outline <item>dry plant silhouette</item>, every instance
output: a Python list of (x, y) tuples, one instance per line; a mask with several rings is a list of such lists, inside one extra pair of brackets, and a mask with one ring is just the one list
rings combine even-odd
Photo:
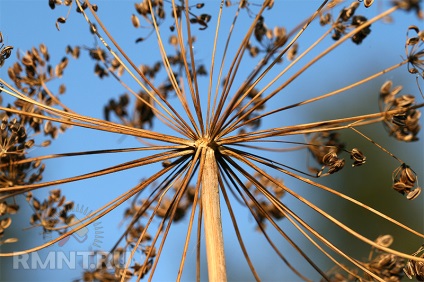
[[(132, 28), (140, 29), (144, 37), (134, 38), (136, 44), (157, 43), (151, 53), (136, 57), (130, 56), (101, 17), (102, 3), (76, 0), (49, 0), (49, 6), (57, 16), (56, 26), (58, 30), (70, 24), (70, 18), (83, 16), (95, 40), (95, 46), (69, 44), (66, 54), (56, 65), (48, 50), (55, 47), (42, 44), (27, 51), (16, 53), (18, 60), (8, 70), (9, 79), (1, 78), (0, 192), (1, 244), (16, 244), (18, 238), (7, 236), (14, 214), (20, 212), (15, 198), (23, 194), (34, 212), (29, 220), (31, 225), (57, 237), (43, 244), (29, 249), (5, 253), (0, 256), (18, 256), (47, 248), (90, 225), (121, 205), (129, 205), (124, 214), (125, 231), (116, 236), (116, 243), (107, 253), (94, 269), (85, 269), (81, 281), (101, 281), (152, 280), (174, 223), (181, 221), (186, 224), (186, 237), (175, 278), (180, 281), (190, 251), (195, 249), (196, 279), (200, 281), (201, 253), (206, 253), (209, 281), (227, 281), (225, 237), (230, 232), (234, 232), (247, 265), (255, 280), (262, 280), (242, 236), (253, 229), (240, 227), (239, 218), (246, 215), (233, 207), (242, 205), (250, 214), (272, 251), (300, 280), (311, 281), (303, 272), (304, 266), (291, 263), (292, 254), (283, 252), (269, 233), (276, 232), (326, 281), (400, 281), (404, 276), (424, 281), (424, 247), (418, 243), (415, 250), (390, 248), (395, 238), (389, 233), (370, 239), (314, 203), (314, 197), (303, 197), (295, 187), (285, 185), (284, 178), (292, 178), (355, 205), (369, 214), (371, 219), (390, 222), (393, 229), (401, 229), (421, 243), (424, 234), (407, 226), (395, 214), (387, 215), (360, 201), (323, 184), (322, 178), (330, 178), (347, 165), (351, 170), (368, 165), (362, 150), (342, 141), (344, 131), (354, 132), (398, 165), (393, 167), (392, 189), (382, 189), (383, 193), (398, 193), (404, 196), (405, 207), (420, 195), (418, 174), (398, 152), (391, 152), (380, 144), (379, 140), (364, 133), (363, 128), (382, 123), (389, 138), (403, 142), (417, 142), (423, 97), (419, 85), (423, 76), (424, 32), (412, 24), (405, 32), (405, 53), (398, 63), (329, 93), (311, 93), (309, 97), (296, 102), (283, 104), (285, 91), (293, 82), (307, 80), (303, 74), (336, 50), (348, 44), (359, 45), (380, 31), (372, 28), (376, 22), (385, 21), (396, 25), (396, 13), (409, 13), (411, 17), (424, 18), (419, 0), (369, 1), (322, 1), (304, 21), (286, 29), (283, 25), (291, 19), (281, 19), (281, 26), (269, 27), (267, 22), (285, 8), (286, 1), (212, 1), (204, 2), (146, 0), (135, 3), (134, 15), (115, 15), (132, 22)], [(393, 77), (375, 90), (377, 112), (295, 124), (280, 121), (281, 126), (268, 126), (282, 113), (297, 110), (290, 115), (301, 115), (304, 106), (329, 100), (400, 68), (416, 77), (416, 97), (404, 93)], [(104, 107), (104, 119), (83, 115), (62, 101), (67, 88), (65, 69), (82, 56), (90, 56), (98, 81), (113, 79), (127, 92), (99, 107)], [(76, 218), (72, 211), (74, 203), (66, 200), (66, 184), (104, 176), (139, 167), (145, 167), (144, 179), (133, 187), (127, 187), (123, 194), (83, 218)], [(76, 128), (137, 138), (139, 146), (97, 150), (60, 152), (31, 157), (31, 149), (37, 147), (39, 152)], [(43, 174), (50, 169), (49, 162), (56, 159), (78, 157), (89, 164), (93, 155), (129, 154), (144, 154), (130, 161), (69, 177), (48, 181), (43, 180)], [(315, 222), (306, 220), (293, 209), (293, 204), (324, 217), (341, 231), (350, 234), (352, 242), (366, 243), (371, 250), (367, 258), (355, 258), (328, 238)], [(335, 265), (333, 269), (323, 269), (320, 261), (311, 258), (309, 249), (296, 242), (302, 236)], [(311, 44), (302, 45), (303, 33), (312, 25), (322, 25), (322, 32)], [(310, 158), (304, 167), (294, 167), (283, 162), (286, 155), (303, 157), (306, 151)], [(15, 49), (2, 40), (0, 66), (10, 59)], [(380, 12), (370, 19), (360, 14), (372, 5), (380, 5)], [(226, 210), (233, 230), (223, 229), (221, 213)], [(34, 191), (45, 188), (50, 189), (48, 198), (40, 201)], [(297, 235), (293, 237), (280, 225), (280, 221), (288, 222)], [(209, 34), (211, 45), (195, 40), (202, 33)], [(208, 53), (208, 57), (197, 58), (197, 46)], [(317, 56), (304, 60), (316, 48), (323, 48)], [(239, 25), (239, 17), (250, 18), (249, 25)], [(50, 85), (58, 80), (62, 83), (56, 92)], [(234, 33), (242, 34), (242, 40), (233, 43)], [(423, 215), (414, 215), (420, 222)], [(351, 52), (347, 56), (358, 56)]]

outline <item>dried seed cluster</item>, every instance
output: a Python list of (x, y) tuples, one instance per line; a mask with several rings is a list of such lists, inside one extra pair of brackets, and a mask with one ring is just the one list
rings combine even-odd
[(3, 188), (29, 184), (40, 181), (42, 178), (42, 174), (46, 166), (39, 161), (23, 162), (26, 158), (26, 151), (34, 145), (34, 140), (29, 138), (27, 131), (22, 121), (20, 121), (16, 118), (10, 118), (5, 114), (1, 116), (0, 135), (0, 186)]
[(130, 99), (128, 94), (124, 94), (120, 96), (118, 101), (111, 99), (108, 105), (104, 107), (104, 113), (105, 119), (109, 121), (111, 112), (115, 114), (119, 118), (122, 123), (138, 128), (146, 128), (146, 124), (150, 129), (153, 125), (154, 113), (150, 105), (152, 105), (153, 101), (151, 97), (147, 95), (148, 94), (140, 90), (139, 97), (136, 101), (133, 111), (130, 111), (127, 109), (130, 105)]
[(1, 43), (0, 50), (0, 67), (2, 67), (5, 61), (5, 60), (9, 58), (12, 52), (13, 48), (12, 46), (4, 46), (3, 41), (3, 37), (1, 31), (0, 33), (0, 45)]
[(68, 230), (68, 225), (72, 224), (75, 217), (74, 215), (68, 213), (73, 210), (74, 205), (74, 201), (66, 201), (66, 197), (62, 195), (60, 189), (50, 190), (49, 195), (46, 199), (41, 202), (29, 192), (27, 193), (26, 198), (27, 201), (33, 209), (33, 213), (30, 219), (30, 224), (34, 226), (42, 226), (44, 234), (50, 233), (56, 231), (60, 234), (66, 233)]
[(408, 142), (419, 140), (417, 136), (420, 130), (419, 120), (421, 116), (421, 112), (413, 107), (415, 104), (415, 96), (407, 94), (401, 95), (398, 93), (402, 90), (402, 86), (393, 87), (392, 81), (387, 81), (382, 86), (380, 90), (379, 103), (381, 112), (387, 112), (395, 110), (398, 110), (398, 113), (387, 113), (385, 116), (384, 124), (390, 135), (401, 141)]
[[(364, 272), (363, 278), (367, 281), (372, 281), (376, 279), (370, 274), (373, 274), (385, 281), (396, 282), (400, 282), (404, 276), (403, 270), (405, 266), (404, 260), (392, 254), (386, 253), (372, 247), (367, 260), (360, 263), (363, 267), (362, 271)], [(329, 272), (329, 281), (334, 282), (353, 281), (357, 281), (357, 276), (361, 269), (349, 269), (349, 273), (345, 274), (340, 268), (335, 268)], [(381, 235), (374, 242), (384, 247), (389, 247), (393, 241), (393, 237), (390, 235)]]
[[(407, 275), (409, 279), (413, 279), (414, 278), (414, 276), (417, 281), (424, 281), (424, 263), (420, 261), (408, 260), (404, 269), (405, 274)], [(424, 258), (424, 245), (421, 245), (419, 249), (414, 253), (412, 255), (417, 257)]]
[[(255, 198), (255, 201), (249, 199), (248, 204), (251, 210), (254, 217), (258, 224), (257, 228), (258, 230), (265, 229), (269, 217), (278, 220), (284, 218), (284, 215), (279, 208), (278, 208), (266, 198), (262, 196), (264, 195), (258, 189), (251, 181), (245, 183), (245, 187), (250, 190), (252, 194)], [(277, 199), (281, 199), (285, 193), (283, 189), (274, 183), (264, 176), (257, 173), (254, 176), (255, 179), (260, 182), (263, 186), (267, 187), (267, 190), (274, 195)], [(276, 179), (281, 183), (283, 183), (283, 179)]]
[(418, 197), (422, 189), (418, 185), (418, 179), (416, 173), (409, 167), (404, 163), (396, 169), (393, 173), (392, 177), (393, 183), (393, 189), (402, 194), (406, 196), (407, 199), (412, 200)]
[[(422, 47), (424, 39), (424, 32), (419, 30), (418, 26), (410, 26), (408, 29), (407, 37), (405, 45), (405, 51), (407, 56), (408, 64), (408, 69), (410, 73), (414, 74), (418, 74), (422, 77), (424, 77), (424, 60), (422, 59), (424, 56), (424, 51)], [(410, 37), (409, 34), (410, 31), (414, 31), (416, 33), (416, 37)]]
[(8, 215), (13, 215), (17, 213), (20, 207), (16, 204), (8, 203), (5, 201), (1, 202), (0, 203), (0, 246), (3, 244), (12, 243), (17, 242), (18, 238), (12, 238), (2, 239), (4, 235), (5, 230), (10, 226), (11, 226), (12, 220)]
[[(350, 31), (362, 25), (367, 22), (367, 18), (363, 16), (359, 15), (355, 15), (355, 12), (359, 6), (359, 2), (352, 2), (350, 6), (342, 9), (337, 19), (332, 23), (332, 17), (330, 13), (326, 13), (321, 15), (320, 23), (323, 25), (332, 24), (333, 28), (332, 38), (335, 40), (339, 40), (342, 36), (346, 34)], [(350, 38), (356, 44), (361, 44), (364, 39), (371, 33), (370, 25), (361, 29)], [(366, 3), (364, 5), (370, 5), (372, 4)]]
[[(244, 254), (250, 266), (250, 259), (243, 244), (226, 190), (248, 209), (257, 223), (257, 230), (263, 233), (274, 250), (301, 279), (308, 280), (287, 262), (264, 231), (268, 222), (294, 246), (293, 241), (275, 224), (275, 220), (286, 218), (310, 240), (345, 258), (349, 256), (319, 234), (315, 228), (282, 203), (284, 195), (289, 192), (294, 200), (319, 213), (358, 239), (367, 242), (333, 216), (284, 185), (282, 180), (266, 173), (264, 168), (274, 169), (273, 173), (283, 173), (350, 201), (356, 201), (312, 179), (339, 172), (346, 165), (342, 154), (349, 154), (353, 167), (364, 165), (367, 159), (358, 148), (348, 150), (335, 131), (345, 129), (358, 131), (353, 127), (379, 122), (384, 116), (384, 123), (390, 134), (403, 141), (417, 141), (420, 113), (412, 95), (398, 95), (402, 87), (392, 88), (392, 82), (387, 82), (381, 89), (379, 99), (381, 113), (260, 130), (262, 117), (332, 96), (335, 92), (323, 94), (286, 107), (277, 106), (264, 114), (265, 103), (297, 78), (297, 73), (273, 91), (270, 87), (278, 84), (261, 87), (268, 70), (285, 59), (294, 60), (299, 50), (297, 43), (291, 44), (293, 38), (300, 36), (306, 26), (314, 21), (311, 17), (290, 32), (281, 26), (268, 28), (264, 11), (273, 7), (274, 1), (265, 1), (257, 14), (254, 7), (262, 5), (244, 0), (237, 2), (225, 1), (225, 7), (238, 5), (234, 22), (243, 8), (254, 21), (235, 55), (227, 74), (224, 67), (219, 71), (215, 101), (210, 93), (208, 99), (208, 113), (202, 113), (203, 91), (199, 91), (198, 78), (208, 74), (207, 67), (195, 58), (196, 31), (207, 29), (214, 17), (204, 12), (204, 3), (189, 5), (183, 1), (143, 0), (134, 5), (135, 10), (127, 23), (141, 31), (148, 29), (148, 33), (134, 40), (142, 44), (151, 34), (158, 35), (162, 58), (147, 64), (137, 65), (121, 51), (116, 51), (117, 56), (98, 42), (114, 41), (99, 34), (106, 33), (96, 13), (98, 6), (89, 3), (70, 0), (49, 0), (51, 10), (62, 4), (70, 9), (76, 2), (77, 12), (85, 15), (95, 42), (93, 46), (66, 46), (66, 55), (56, 66), (50, 65), (50, 57), (44, 44), (23, 54), (9, 70), (9, 76), (16, 84), (18, 100), (6, 109), (17, 114), (1, 114), (0, 188), (31, 184), (40, 181), (44, 167), (40, 160), (26, 161), (28, 150), (36, 144), (28, 132), (41, 133), (48, 139), (41, 144), (46, 145), (67, 127), (48, 120), (65, 120), (70, 124), (132, 136), (147, 140), (145, 147), (122, 149), (126, 151), (160, 151), (132, 161), (84, 175), (88, 178), (118, 171), (125, 168), (162, 163), (162, 168), (127, 191), (108, 207), (133, 197), (132, 204), (125, 212), (126, 229), (109, 253), (97, 252), (102, 258), (94, 271), (84, 271), (82, 281), (113, 281), (140, 278), (153, 274), (172, 223), (190, 217), (189, 228), (195, 224), (195, 215), (198, 215), (198, 236), (201, 236), (202, 216), (209, 203), (204, 203), (201, 194), (210, 186), (202, 180), (205, 152), (214, 151), (220, 192), (228, 208)], [(127, 93), (109, 101), (104, 108), (105, 121), (91, 119), (70, 111), (48, 87), (47, 83), (62, 76), (71, 58), (79, 59), (82, 52), (94, 62), (94, 74), (101, 79), (113, 78), (127, 89)], [(379, 277), (386, 281), (401, 281), (405, 261), (392, 253), (373, 248), (367, 261), (361, 262), (353, 258), (349, 261), (358, 268), (350, 270), (334, 260), (347, 274), (332, 272), (327, 275), (296, 245), (295, 249), (328, 281), (369, 280)], [(348, 37), (357, 45), (370, 35), (371, 29), (367, 18), (356, 14), (362, 1), (366, 8), (373, 4), (373, 0), (354, 1), (350, 6), (341, 9), (337, 18), (333, 21), (334, 8), (342, 2), (335, 0), (327, 3), (317, 10), (322, 25), (329, 25), (327, 34), (337, 42), (331, 42), (335, 48)], [(51, 191), (47, 199), (40, 201), (29, 192), (26, 199), (34, 211), (30, 221), (31, 225), (42, 227), (45, 234), (55, 231), (63, 235), (74, 223), (75, 217), (70, 213), (73, 206), (58, 189)], [(319, 166), (311, 169), (312, 175), (260, 155), (262, 151), (281, 152), (280, 148), (270, 148), (252, 143), (263, 141), (279, 144), (296, 144), (295, 150), (308, 149)], [(401, 165), (393, 173), (393, 188), (408, 199), (415, 199), (421, 192), (416, 173), (400, 160)], [(422, 32), (413, 25), (408, 32), (406, 45), (407, 59), (400, 65), (409, 63), (409, 72), (422, 75)], [(235, 79), (244, 53), (258, 58), (249, 75), (240, 83)], [(8, 202), (0, 202), (0, 237), (11, 224), (10, 215), (18, 209)], [(408, 261), (405, 270), (407, 277), (423, 278), (423, 264), (416, 261)], [(128, 63), (127, 72), (140, 78), (142, 90), (132, 90), (123, 80), (124, 66)], [(418, 1), (414, 0), (393, 1), (395, 6), (421, 14)], [(150, 131), (156, 116), (177, 135)], [(386, 248), (392, 244), (393, 236), (385, 235), (376, 239), (376, 244)], [(171, 18), (168, 47), (158, 26), (167, 24)], [(1, 45), (0, 63), (9, 58), (13, 47)], [(306, 134), (307, 142), (283, 141), (278, 139)], [(176, 98), (185, 112), (182, 116), (167, 98)], [(98, 30), (87, 15), (89, 10), (102, 28)], [(57, 17), (56, 27), (66, 23), (68, 17)], [(278, 75), (291, 74), (291, 64)], [(63, 94), (67, 89), (62, 84), (56, 93)], [(56, 181), (63, 183), (78, 179), (73, 177)], [(359, 206), (375, 213), (372, 209), (364, 204), (355, 202)], [(151, 223), (159, 223), (153, 235)], [(411, 31), (417, 32), (417, 37), (408, 37)], [(211, 87), (216, 77), (210, 74)], [(14, 242), (13, 237), (0, 243)], [(256, 272), (251, 265), (252, 273), (258, 281)], [(131, 252), (136, 254), (129, 259), (126, 255)], [(163, 146), (155, 145), (156, 141), (167, 144)], [(309, 68), (307, 63), (300, 73)], [(390, 217), (378, 215), (393, 222)], [(184, 250), (184, 257), (188, 247), (188, 242)], [(91, 217), (95, 220), (100, 212)], [(354, 84), (343, 89), (354, 88)], [(5, 189), (0, 195), (7, 194)], [(255, 150), (264, 150), (255, 154)]]

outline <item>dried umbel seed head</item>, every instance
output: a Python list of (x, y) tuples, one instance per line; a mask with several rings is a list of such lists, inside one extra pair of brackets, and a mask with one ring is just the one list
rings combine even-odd
[[(408, 71), (412, 74), (418, 74), (423, 78), (424, 70), (424, 62), (423, 58), (424, 54), (424, 50), (420, 49), (423, 43), (424, 33), (420, 31), (418, 27), (413, 25), (408, 28), (407, 34), (407, 38), (405, 44), (405, 50), (408, 62)], [(410, 30), (416, 33), (416, 37), (410, 37), (409, 34)]]
[[(332, 174), (340, 170), (344, 167), (345, 162), (344, 159), (340, 159), (335, 152), (332, 151), (323, 156), (322, 160), (323, 166), (319, 172), (317, 173), (317, 177), (328, 176), (326, 175)], [(328, 168), (327, 173), (322, 174), (325, 168)]]
[(399, 110), (399, 113), (391, 114), (386, 114), (384, 121), (385, 127), (388, 131), (390, 135), (401, 141), (407, 142), (418, 141), (418, 134), (420, 130), (419, 119), (421, 115), (420, 111), (412, 108), (415, 104), (415, 97), (412, 95), (398, 95), (402, 87), (399, 86), (392, 88), (392, 81), (387, 81), (382, 86), (380, 90), (379, 103), (379, 107), (381, 111)]
[(392, 175), (393, 185), (393, 189), (406, 196), (408, 200), (412, 200), (418, 197), (422, 189), (418, 185), (418, 179), (415, 172), (411, 168), (405, 164), (403, 164), (394, 171)]
[[(404, 273), (409, 277), (407, 278), (412, 279), (415, 277), (417, 281), (424, 281), (424, 263), (420, 261), (408, 260), (404, 268)], [(414, 253), (412, 255), (420, 258), (424, 258), (424, 252), (423, 254), (424, 249), (424, 245), (421, 245), (419, 249)]]

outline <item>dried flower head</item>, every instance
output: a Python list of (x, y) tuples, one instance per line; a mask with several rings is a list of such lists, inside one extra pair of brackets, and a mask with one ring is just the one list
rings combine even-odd
[[(196, 279), (200, 282), (202, 253), (206, 253), (209, 281), (227, 281), (227, 258), (233, 255), (234, 246), (224, 239), (233, 235), (253, 278), (258, 281), (269, 272), (257, 269), (257, 260), (277, 258), (297, 279), (311, 281), (305, 267), (292, 262), (292, 257), (298, 256), (325, 281), (400, 281), (404, 274), (422, 280), (424, 260), (420, 250), (414, 254), (402, 245), (396, 251), (392, 246), (395, 237), (376, 229), (365, 230), (350, 225), (340, 212), (327, 209), (316, 195), (323, 193), (330, 198), (347, 202), (366, 214), (360, 221), (365, 225), (374, 220), (387, 222), (411, 237), (411, 241), (423, 241), (424, 235), (403, 223), (396, 212), (388, 216), (365, 202), (357, 192), (326, 186), (338, 175), (354, 174), (360, 180), (365, 170), (374, 170), (377, 163), (399, 162), (392, 174), (392, 186), (370, 184), (383, 198), (390, 193), (409, 204), (420, 195), (418, 172), (375, 140), (384, 137), (361, 130), (382, 123), (394, 141), (419, 141), (422, 100), (411, 94), (401, 94), (402, 87), (386, 81), (379, 90), (370, 91), (379, 100), (374, 113), (362, 113), (362, 106), (368, 102), (360, 100), (353, 114), (334, 111), (337, 107), (350, 107), (351, 101), (331, 108), (327, 117), (308, 116), (312, 121), (304, 121), (308, 108), (323, 111), (320, 103), (369, 82), (405, 65), (412, 74), (422, 76), (423, 69), (421, 59), (422, 32), (413, 24), (407, 31), (406, 59), (371, 75), (357, 72), (362, 78), (330, 92), (316, 86), (313, 79), (337, 81), (342, 72), (326, 75), (337, 66), (325, 60), (347, 45), (354, 48), (347, 53), (360, 67), (365, 43), (380, 32), (377, 23), (401, 10), (422, 15), (419, 1), (395, 1), (385, 10), (374, 9), (373, 1), (323, 1), (297, 25), (279, 14), (289, 3), (266, 0), (259, 3), (245, 0), (237, 1), (204, 2), (145, 0), (134, 3), (126, 17), (120, 14), (121, 3), (113, 3), (115, 22), (131, 28), (124, 40), (103, 19), (107, 4), (96, 5), (87, 0), (48, 1), (57, 19), (55, 24), (62, 36), (73, 23), (73, 17), (83, 18), (89, 27), (83, 30), (92, 41), (81, 43), (68, 36), (62, 55), (48, 52), (54, 47), (43, 43), (26, 51), (17, 51), (17, 62), (9, 64), (12, 46), (1, 47), (0, 66), (7, 65), (10, 82), (0, 77), (0, 92), (8, 99), (7, 106), (0, 105), (0, 236), (6, 236), (12, 221), (10, 214), (19, 210), (14, 200), (24, 194), (32, 211), (30, 225), (53, 237), (42, 245), (26, 250), (0, 254), (4, 256), (20, 255), (48, 247), (67, 238), (125, 204), (122, 227), (109, 250), (94, 250), (92, 260), (99, 258), (91, 269), (84, 268), (79, 281), (154, 280), (167, 247), (180, 256), (179, 261), (166, 269), (182, 281), (186, 265), (196, 265)], [(105, 198), (118, 193), (113, 199), (79, 219), (71, 212), (75, 202), (64, 196), (68, 183), (83, 186), (86, 180), (118, 175), (132, 168), (134, 180), (124, 176), (109, 194), (108, 187), (99, 186)], [(337, 243), (331, 231), (305, 214), (309, 212), (322, 217), (339, 230), (351, 236), (349, 245), (364, 244), (372, 249), (367, 260), (360, 260), (350, 253), (349, 246)], [(45, 171), (55, 172), (48, 163), (61, 159), (79, 158), (78, 164), (92, 164), (92, 170), (72, 175), (43, 179)], [(64, 142), (71, 127), (85, 147), (94, 144), (95, 148), (81, 150), (77, 142), (69, 142), (65, 152), (48, 152), (43, 147)], [(256, 256), (246, 238), (252, 229), (257, 231), (268, 247)], [(177, 245), (173, 240), (173, 226), (185, 226), (183, 242)], [(104, 147), (107, 143), (102, 134), (121, 137), (116, 148)], [(332, 269), (310, 252), (311, 245), (336, 266)], [(314, 85), (307, 94), (291, 86), (297, 82)], [(374, 148), (386, 152), (387, 162), (369, 154)], [(344, 136), (347, 131), (364, 139), (368, 147)], [(96, 82), (102, 87), (99, 95), (85, 92)], [(78, 83), (67, 82), (67, 76), (78, 68)], [(324, 63), (318, 74), (308, 75), (319, 61)], [(51, 189), (44, 200), (36, 193), (42, 188)], [(247, 212), (254, 228), (246, 227), (243, 219)], [(94, 111), (95, 102), (100, 102), (100, 114)], [(17, 241), (12, 237), (0, 242), (11, 243)], [(120, 87), (119, 93), (110, 85), (109, 81)], [(84, 71), (88, 66), (92, 73), (90, 78)], [(96, 162), (95, 155), (108, 157)], [(119, 224), (113, 220), (109, 222), (115, 229)], [(307, 185), (306, 193), (297, 182)], [(85, 188), (84, 193), (91, 196), (91, 189)], [(131, 159), (123, 161), (118, 157), (123, 155)], [(86, 85), (79, 92), (77, 83)], [(40, 149), (33, 157), (32, 148)], [(347, 67), (339, 60), (337, 67)], [(65, 161), (64, 166), (71, 167), (71, 162)], [(99, 137), (86, 133), (99, 132)], [(390, 171), (385, 177), (390, 183)]]

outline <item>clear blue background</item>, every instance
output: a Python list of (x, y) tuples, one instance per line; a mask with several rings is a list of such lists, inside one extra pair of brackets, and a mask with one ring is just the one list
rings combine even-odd
[[(407, 27), (411, 24), (423, 25), (414, 15), (401, 12), (395, 16), (395, 25), (378, 23), (372, 26), (373, 34), (358, 47), (349, 41), (307, 71), (269, 106), (289, 104), (333, 90), (358, 80), (401, 61), (404, 55), (404, 40)], [(56, 18), (67, 15), (67, 8), (59, 7), (51, 12), (46, 1), (16, 1), (0, 0), (0, 29), (3, 34), (4, 44), (14, 46), (14, 52), (0, 72), (1, 78), (7, 78), (7, 69), (14, 61), (18, 52), (22, 54), (33, 46), (43, 43), (47, 44), (53, 65), (60, 61), (68, 44), (94, 47), (94, 41), (82, 16), (72, 11), (67, 23), (57, 32), (55, 25)], [(359, 147), (366, 153), (368, 160), (366, 166), (353, 169), (347, 167), (339, 174), (323, 180), (327, 184), (401, 219), (406, 217), (410, 225), (423, 232), (422, 211), (423, 201), (421, 197), (414, 202), (408, 202), (391, 190), (391, 173), (398, 164), (365, 140), (359, 138), (351, 132), (346, 132), (345, 140), (349, 140), (349, 147)], [(405, 92), (420, 96), (414, 78), (405, 67), (332, 99), (288, 111), (263, 122), (265, 128), (373, 112), (378, 110), (376, 101), (380, 85), (387, 79), (393, 79), (395, 85), (402, 84)], [(102, 118), (103, 108), (111, 97), (116, 97), (125, 92), (113, 79), (98, 79), (93, 73), (94, 64), (86, 60), (87, 54), (83, 52), (79, 61), (71, 59), (63, 79), (68, 91), (60, 98), (70, 108), (80, 113)], [(98, 14), (104, 21), (111, 33), (137, 63), (151, 62), (151, 58), (159, 58), (154, 35), (141, 44), (134, 44), (135, 39), (148, 33), (145, 29), (135, 29), (131, 26), (130, 15), (134, 12), (134, 1), (97, 1), (99, 8)], [(144, 177), (155, 170), (148, 167), (135, 169), (117, 174), (60, 186), (66, 197), (77, 204), (94, 210), (135, 185)], [(264, 281), (294, 281), (298, 280), (284, 267), (270, 265), (275, 259), (262, 235), (254, 231), (254, 221), (247, 210), (236, 205), (240, 228), (253, 261)], [(80, 129), (72, 128), (46, 149), (35, 148), (30, 155), (43, 155), (51, 153), (137, 146), (138, 142), (132, 138)], [(323, 206), (332, 214), (347, 221), (350, 227), (361, 228), (371, 239), (391, 230), (389, 226), (368, 226), (362, 214), (355, 218), (350, 205), (282, 175), (286, 185)], [(47, 169), (44, 174), (44, 181), (77, 175), (136, 158), (143, 154), (131, 153), (79, 158), (59, 159), (47, 162)], [(154, 281), (174, 281), (176, 276), (186, 231), (188, 219), (174, 226), (154, 277)], [(276, 6), (266, 19), (267, 26), (282, 25), (289, 30), (314, 11), (321, 1), (277, 1)], [(424, 173), (422, 143), (404, 144), (388, 138), (383, 126), (379, 125), (362, 130), (411, 165), (420, 176)], [(69, 281), (80, 277), (81, 269), (71, 270), (11, 270), (11, 259), (1, 259), (1, 281)], [(233, 231), (228, 231), (225, 244), (228, 251), (227, 260), (230, 281), (252, 280), (237, 243)], [(21, 230), (29, 226), (28, 218), (32, 211), (21, 198), (21, 221), (16, 215), (12, 232), (21, 238), (20, 250), (46, 242), (47, 238), (42, 238), (40, 229)], [(129, 203), (100, 219), (105, 235), (100, 246), (107, 250), (124, 229), (121, 225), (122, 213)], [(282, 251), (296, 265), (301, 265), (300, 270), (315, 280), (320, 278), (269, 226), (268, 231), (273, 235)], [(213, 23), (210, 28), (198, 34), (198, 41), (195, 46), (196, 58), (202, 60), (209, 66), (210, 48), (212, 44)], [(320, 229), (325, 231), (333, 226), (287, 196), (285, 202), (305, 219), (315, 222), (321, 219)], [(360, 258), (368, 256), (368, 249), (347, 242), (338, 229), (327, 236), (339, 244), (347, 245), (348, 251)], [(304, 50), (327, 29), (314, 24), (300, 39), (300, 51)], [(195, 247), (191, 244), (183, 280), (190, 280), (194, 278)], [(279, 161), (297, 167), (305, 167), (306, 155), (287, 154)], [(81, 244), (72, 238), (64, 247), (66, 251), (84, 250), (91, 247), (87, 242)], [(359, 13), (374, 15), (387, 7), (387, 1), (376, 1), (375, 5), (366, 11), (363, 7)], [(224, 10), (223, 33), (227, 32), (235, 7)], [(214, 23), (218, 1), (206, 1), (205, 11), (212, 14)], [(298, 236), (287, 220), (282, 220), (280, 226), (290, 234)], [(240, 20), (242, 26), (246, 26), (252, 19), (243, 12)], [(244, 65), (239, 72), (240, 79), (249, 72), (248, 65)], [(42, 253), (65, 250), (56, 244)], [(231, 224), (225, 212), (224, 230), (231, 230)], [(310, 245), (305, 245), (313, 257), (320, 257)], [(54, 92), (62, 81), (55, 81), (49, 85)], [(202, 280), (206, 280), (206, 265), (202, 261)], [(36, 193), (41, 200), (50, 188)], [(155, 130), (161, 131), (165, 130), (156, 119)], [(238, 42), (242, 32), (236, 33), (232, 42)], [(296, 238), (300, 244), (306, 244), (305, 239)], [(328, 46), (333, 40), (327, 39), (323, 45)], [(10, 251), (7, 245), (2, 251)], [(329, 269), (332, 263), (325, 261)], [(313, 57), (309, 55), (303, 62)], [(369, 222), (382, 222), (375, 219)]]

